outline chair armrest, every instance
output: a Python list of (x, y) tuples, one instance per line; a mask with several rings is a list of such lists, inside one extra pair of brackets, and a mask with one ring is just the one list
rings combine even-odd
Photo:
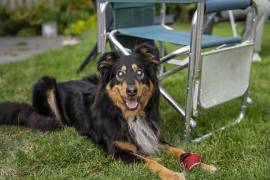
[(205, 0), (205, 5), (206, 7), (205, 12), (208, 13), (217, 12), (225, 10), (245, 9), (251, 5), (252, 4), (252, 0)]

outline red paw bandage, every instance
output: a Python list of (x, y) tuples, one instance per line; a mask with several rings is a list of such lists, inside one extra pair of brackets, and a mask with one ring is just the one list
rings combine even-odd
[(195, 153), (185, 153), (181, 155), (180, 158), (180, 162), (183, 168), (190, 170), (195, 166), (201, 163), (201, 158), (199, 154)]

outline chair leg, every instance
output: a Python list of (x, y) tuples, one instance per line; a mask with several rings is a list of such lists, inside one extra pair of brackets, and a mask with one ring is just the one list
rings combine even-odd
[(186, 92), (185, 113), (185, 134), (184, 134), (186, 142), (190, 141), (191, 131), (190, 122), (192, 118), (193, 114), (193, 104), (198, 102), (193, 102), (194, 97), (198, 96), (195, 93), (195, 81), (199, 80), (199, 75), (201, 63), (201, 48), (203, 24), (204, 14), (204, 10), (205, 6), (204, 2), (202, 2), (198, 4), (197, 9), (193, 17), (192, 24), (192, 29), (190, 54), (190, 58), (188, 68), (188, 78)]
[(249, 103), (249, 99), (251, 99), (250, 96), (250, 90), (248, 89), (245, 93), (242, 101), (241, 108), (240, 112), (236, 120), (237, 123), (240, 123), (244, 117), (246, 112), (247, 107)]
[(86, 66), (87, 65), (91, 62), (90, 61), (96, 58), (98, 54), (97, 49), (98, 51), (98, 47), (97, 42), (94, 47), (90, 52), (86, 58), (79, 67), (76, 72), (77, 73), (81, 72)]
[[(165, 55), (165, 45), (162, 41), (160, 44), (160, 53), (161, 57), (164, 57)], [(164, 64), (161, 64), (160, 66), (160, 70), (159, 74), (160, 76), (165, 72), (165, 68)]]
[(225, 126), (221, 127), (221, 128), (206, 134), (200, 137), (193, 140), (191, 140), (191, 142), (196, 143), (198, 143), (206, 139), (212, 135), (216, 132), (224, 130), (233, 126), (240, 123), (243, 119), (246, 113), (246, 110), (249, 104), (248, 101), (249, 98), (250, 100), (250, 90), (248, 89), (245, 93), (243, 97), (242, 103), (241, 104), (241, 108), (239, 113), (237, 117), (233, 122), (229, 123)]
[[(183, 117), (185, 117), (185, 110), (174, 100), (164, 88), (160, 85), (159, 87), (161, 94), (168, 103)], [(191, 118), (190, 122), (190, 126), (191, 128), (195, 128), (196, 126), (196, 121)]]

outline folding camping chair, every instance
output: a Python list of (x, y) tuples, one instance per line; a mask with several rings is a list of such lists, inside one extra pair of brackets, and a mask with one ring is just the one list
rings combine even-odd
[[(199, 113), (199, 108), (210, 108), (231, 100), (236, 98), (242, 96), (243, 100), (238, 118), (228, 126), (238, 123), (243, 119), (249, 95), (249, 80), (251, 68), (251, 60), (253, 49), (253, 44), (256, 22), (256, 7), (250, 0), (173, 0), (98, 0), (98, 33), (98, 51), (104, 54), (107, 38), (113, 47), (125, 55), (130, 54), (131, 50), (125, 46), (121, 38), (126, 37), (131, 38), (139, 38), (154, 41), (167, 42), (183, 46), (182, 47), (164, 56), (160, 59), (160, 63), (168, 62), (177, 65), (177, 67), (165, 72), (160, 75), (160, 80), (185, 68), (188, 68), (188, 78), (186, 88), (186, 93), (185, 106), (181, 107), (169, 94), (164, 87), (160, 86), (160, 91), (163, 96), (177, 111), (185, 120), (185, 138), (189, 140), (192, 128), (196, 127), (196, 123), (195, 118), (197, 118)], [(251, 7), (253, 14), (253, 24), (252, 28), (247, 30), (243, 38), (236, 36), (227, 38), (207, 35), (202, 35), (204, 14), (225, 10), (244, 9)], [(197, 9), (193, 17), (192, 24), (192, 33), (176, 31), (164, 24), (158, 25), (153, 24), (154, 3), (197, 3)], [(108, 5), (112, 5), (114, 22), (113, 27), (108, 33), (106, 30), (106, 21), (105, 10)], [(188, 54), (188, 58), (181, 60), (175, 60), (174, 58), (183, 54)], [(211, 135), (210, 133), (194, 141), (199, 141)], [(202, 48), (207, 48), (208, 51), (202, 53)], [(233, 57), (237, 57), (236, 61)], [(136, 17), (136, 19), (129, 18)]]

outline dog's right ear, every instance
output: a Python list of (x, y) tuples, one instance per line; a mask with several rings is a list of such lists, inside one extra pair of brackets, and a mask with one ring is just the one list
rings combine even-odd
[(118, 58), (119, 58), (118, 54), (115, 52), (106, 52), (108, 53), (103, 54), (101, 58), (99, 60), (97, 64), (97, 70), (101, 72), (103, 69), (107, 69), (112, 67), (113, 62)]
[(97, 69), (100, 73), (102, 77), (104, 80), (108, 80), (109, 76), (112, 71), (112, 69), (111, 69), (113, 64), (115, 60), (119, 58), (119, 54), (118, 56), (117, 52), (108, 52), (104, 54), (103, 54), (101, 58), (99, 60), (97, 64)]

